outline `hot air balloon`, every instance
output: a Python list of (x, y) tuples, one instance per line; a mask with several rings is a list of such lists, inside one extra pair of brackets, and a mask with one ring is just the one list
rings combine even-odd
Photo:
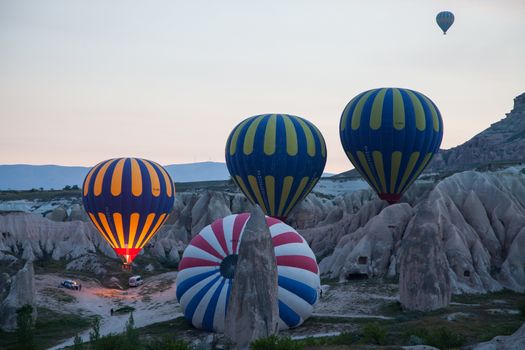
[(319, 130), (310, 122), (300, 117), (284, 114), (265, 114), (248, 118), (236, 126), (231, 133), (226, 144), (226, 164), (233, 179), (250, 201), (258, 204), (267, 215), (285, 220), (290, 212), (312, 189), (321, 177), (326, 161), (326, 148), (324, 139)]
[(454, 18), (455, 18), (453, 13), (448, 11), (441, 11), (436, 17), (436, 21), (439, 27), (443, 30), (443, 34), (446, 35), (447, 30), (451, 27), (454, 22)]
[(380, 88), (363, 92), (351, 100), (343, 111), (340, 122), (340, 136), (343, 147), (348, 157), (354, 166), (381, 198), (391, 203), (397, 202), (405, 190), (413, 183), (429, 162), (434, 154), (438, 151), (443, 135), (443, 124), (440, 112), (434, 103), (424, 95), (413, 90), (397, 88)]
[[(249, 212), (221, 218), (202, 229), (200, 233), (193, 238), (185, 250), (179, 265), (179, 270), (176, 280), (176, 296), (184, 312), (186, 319), (199, 329), (220, 332), (224, 331), (224, 324), (229, 297), (233, 282), (238, 253), (246, 222), (250, 216)], [(274, 218), (266, 217), (273, 243), (278, 271), (278, 306), (280, 319), (279, 326), (283, 329), (299, 326), (311, 315), (320, 285), (319, 273), (314, 254), (306, 242), (293, 228)]]
[(136, 256), (166, 220), (169, 213), (173, 207), (175, 191), (173, 183), (166, 170), (156, 163), (148, 160), (136, 158), (119, 158), (103, 161), (91, 169), (84, 180), (82, 192), (84, 208), (101, 235), (110, 245), (122, 260), (124, 268), (129, 269)]

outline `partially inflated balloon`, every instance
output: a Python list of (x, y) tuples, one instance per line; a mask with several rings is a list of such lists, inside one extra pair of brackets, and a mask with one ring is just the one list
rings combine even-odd
[(349, 102), (343, 112), (340, 122), (340, 136), (343, 147), (348, 157), (355, 167), (379, 195), (379, 197), (393, 203), (398, 201), (403, 193), (419, 175), (429, 162), (432, 157), (439, 149), (443, 134), (443, 124), (440, 112), (434, 103), (421, 93), (409, 89), (391, 88), (381, 88), (367, 91), (360, 94)]
[(267, 215), (284, 219), (297, 204), (308, 194), (318, 181), (322, 174), (326, 161), (326, 148), (323, 136), (313, 124), (306, 120), (296, 116), (283, 114), (266, 114), (248, 118), (235, 127), (228, 138), (226, 145), (226, 163), (232, 178), (252, 203), (257, 203)]
[(87, 175), (82, 190), (84, 207), (91, 220), (102, 236), (110, 245), (123, 261), (124, 265), (130, 265), (136, 256), (144, 246), (153, 236), (165, 221), (173, 206), (175, 191), (173, 183), (166, 170), (156, 163), (144, 159), (132, 158), (118, 158), (104, 161), (92, 168)]
[(454, 22), (454, 18), (455, 18), (453, 13), (448, 11), (444, 11), (439, 13), (436, 17), (436, 21), (439, 27), (443, 30), (443, 34), (446, 35), (447, 30), (451, 27)]
[[(178, 268), (176, 296), (183, 310), (185, 317), (197, 328), (220, 332), (224, 331), (224, 324), (229, 297), (234, 280), (239, 251), (246, 223), (250, 216), (248, 212), (217, 219), (195, 236), (185, 250)], [(266, 222), (269, 228), (275, 252), (278, 277), (279, 328), (284, 329), (299, 326), (312, 314), (320, 284), (318, 267), (315, 256), (305, 240), (291, 227), (276, 219), (267, 217)], [(246, 305), (247, 311), (252, 305)]]

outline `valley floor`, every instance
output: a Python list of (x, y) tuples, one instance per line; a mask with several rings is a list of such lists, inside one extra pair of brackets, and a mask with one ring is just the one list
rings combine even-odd
[[(466, 345), (488, 340), (497, 335), (512, 334), (525, 320), (523, 308), (524, 293), (502, 292), (483, 295), (455, 296), (453, 303), (446, 309), (427, 313), (403, 312), (397, 303), (398, 293), (396, 281), (362, 280), (343, 283), (329, 282), (323, 285), (323, 294), (315, 308), (313, 316), (298, 328), (281, 332), (279, 336), (304, 339), (309, 349), (327, 349), (326, 344), (342, 344), (353, 345), (365, 343), (370, 344), (406, 345), (418, 337), (428, 344), (431, 340), (433, 330), (445, 329), (445, 336), (455, 335)], [(65, 277), (58, 273), (37, 274), (35, 280), (38, 307), (66, 317), (77, 316), (87, 320), (79, 334), (84, 341), (89, 341), (89, 323), (95, 315), (101, 319), (100, 335), (123, 332), (129, 317), (129, 307), (133, 308), (134, 325), (140, 329), (141, 336), (152, 337), (174, 336), (189, 341), (209, 340), (213, 337), (209, 333), (193, 329), (183, 318), (181, 309), (175, 297), (175, 284), (176, 272), (167, 272), (146, 278), (143, 286), (124, 290), (104, 288), (96, 279), (81, 278), (82, 289), (78, 291), (58, 287)], [(55, 339), (46, 339), (50, 349), (59, 349), (73, 344), (73, 337), (78, 329), (67, 333), (59, 332), (48, 334), (48, 338), (55, 336)], [(111, 314), (111, 309), (118, 310), (127, 307), (127, 312)], [(367, 335), (367, 329), (372, 329), (372, 336)], [(68, 334), (68, 338), (59, 337), (59, 334)], [(65, 324), (62, 332), (69, 327)]]

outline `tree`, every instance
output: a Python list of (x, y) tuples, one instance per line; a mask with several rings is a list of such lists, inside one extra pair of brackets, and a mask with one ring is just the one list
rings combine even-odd
[(89, 334), (90, 340), (92, 342), (96, 342), (99, 340), (100, 336), (100, 321), (99, 317), (95, 317), (92, 324), (92, 330)]
[(77, 334), (74, 339), (74, 350), (79, 350), (83, 348), (82, 344), (83, 342), (81, 337)]
[(18, 346), (17, 349), (24, 350), (32, 350), (36, 349), (36, 345), (34, 340), (33, 327), (33, 318), (32, 320), (33, 306), (27, 304), (16, 310), (17, 316), (17, 327), (16, 332), (17, 342)]
[(69, 185), (67, 185), (62, 189), (67, 191), (70, 190), (71, 190), (71, 186)]
[(129, 344), (138, 344), (139, 342), (139, 335), (138, 331), (135, 327), (134, 323), (133, 312), (131, 312), (128, 320), (126, 324), (126, 330), (125, 330), (127, 341), (128, 339)]

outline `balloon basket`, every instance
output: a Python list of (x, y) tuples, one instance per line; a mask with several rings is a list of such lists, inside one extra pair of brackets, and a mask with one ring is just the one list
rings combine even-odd
[(381, 193), (380, 192), (379, 197), (380, 199), (385, 200), (390, 204), (394, 204), (398, 202), (400, 200), (401, 196), (401, 194), (400, 194)]
[(122, 264), (122, 271), (123, 271), (131, 273), (132, 269), (132, 265), (130, 264)]

